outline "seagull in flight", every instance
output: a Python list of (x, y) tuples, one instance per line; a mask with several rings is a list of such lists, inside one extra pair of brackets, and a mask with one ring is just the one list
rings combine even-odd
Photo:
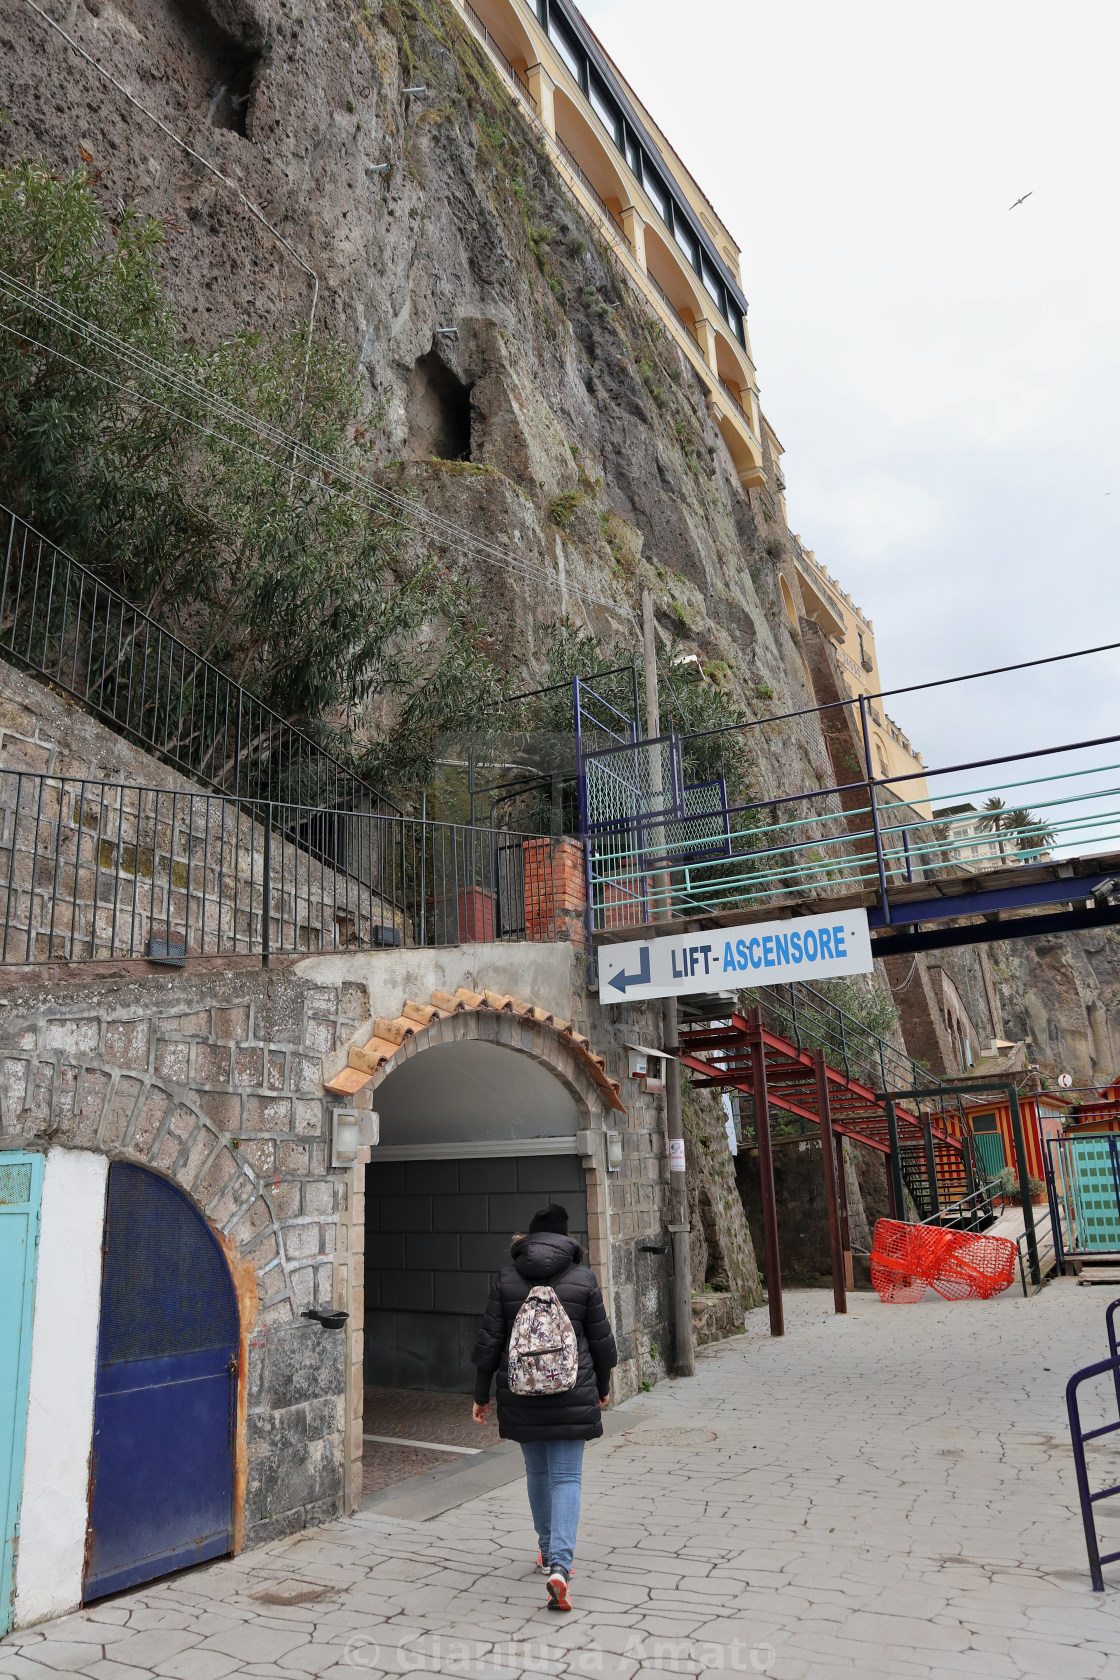
[(1017, 199), (1009, 208), (1009, 211), (1012, 210), (1022, 204), (1028, 198), (1033, 195), (1033, 190)]

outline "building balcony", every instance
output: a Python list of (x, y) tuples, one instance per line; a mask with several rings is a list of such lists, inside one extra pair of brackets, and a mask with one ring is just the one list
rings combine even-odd
[(723, 437), (741, 482), (747, 488), (764, 483), (757, 391), (743, 317), (733, 295), (679, 214), (672, 233), (650, 191), (661, 190), (651, 171), (644, 185), (574, 70), (529, 7), (516, 0), (456, 0), (467, 21), (484, 44), (526, 114), (545, 139), (554, 164), (576, 202), (605, 233), (624, 273), (655, 311), (700, 378), (707, 393), (707, 411)]

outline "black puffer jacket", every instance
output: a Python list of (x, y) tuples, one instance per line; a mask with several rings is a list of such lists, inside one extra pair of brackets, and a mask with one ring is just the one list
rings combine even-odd
[[(590, 1439), (603, 1434), (598, 1400), (609, 1393), (609, 1374), (617, 1362), (617, 1351), (597, 1280), (583, 1261), (583, 1249), (571, 1237), (541, 1232), (517, 1239), (511, 1250), (513, 1264), (502, 1269), (492, 1288), (472, 1359), (478, 1370), (474, 1398), (479, 1405), (488, 1403), (492, 1378), (497, 1373), (497, 1410), (500, 1436), (521, 1442), (554, 1439)], [(522, 1396), (510, 1393), (507, 1380), (508, 1344), (514, 1321), (532, 1286), (552, 1284), (576, 1332), (580, 1368), (574, 1389), (553, 1395)]]

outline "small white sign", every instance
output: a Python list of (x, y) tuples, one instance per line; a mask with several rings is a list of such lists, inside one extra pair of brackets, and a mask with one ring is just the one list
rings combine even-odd
[(669, 1142), (669, 1167), (671, 1172), (686, 1172), (685, 1156), (685, 1144), (683, 1139), (671, 1138)]
[(873, 962), (866, 910), (860, 909), (796, 918), (603, 946), (598, 950), (600, 1002), (619, 1003), (662, 997), (724, 991), (803, 980), (810, 981), (873, 971)]

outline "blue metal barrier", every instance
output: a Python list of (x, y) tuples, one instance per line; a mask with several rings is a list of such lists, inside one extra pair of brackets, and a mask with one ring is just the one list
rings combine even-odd
[[(1110, 1349), (1109, 1358), (1074, 1373), (1067, 1383), (1066, 1398), (1077, 1483), (1093, 1591), (1104, 1592), (1103, 1565), (1120, 1560), (1120, 1551), (1100, 1555), (1093, 1508), (1096, 1503), (1120, 1493), (1120, 1483), (1096, 1492), (1090, 1490), (1084, 1447), (1086, 1443), (1120, 1431), (1120, 1353), (1117, 1346), (1115, 1315), (1120, 1306), (1120, 1298), (1110, 1304), (1105, 1315)], [(1077, 1391), (1083, 1383), (1110, 1373), (1112, 1375), (1117, 1399), (1118, 1421), (1085, 1431), (1081, 1427)]]

